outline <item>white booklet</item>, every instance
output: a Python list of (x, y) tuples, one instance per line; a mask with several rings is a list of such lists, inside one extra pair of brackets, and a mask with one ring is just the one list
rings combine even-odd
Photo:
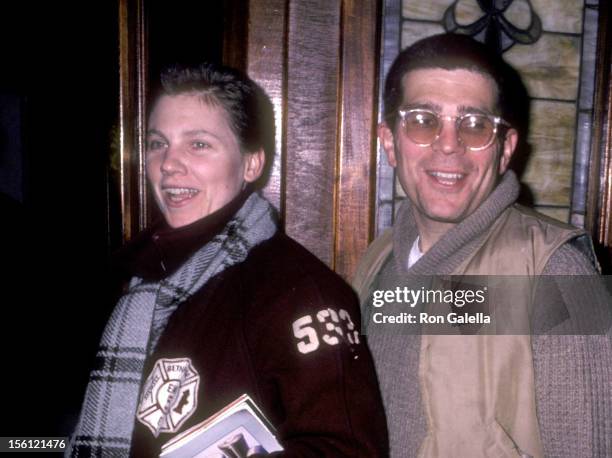
[(161, 449), (160, 458), (183, 458), (187, 457), (208, 458), (245, 458), (256, 453), (268, 453), (284, 450), (275, 436), (274, 428), (255, 403), (247, 394), (243, 394), (234, 401), (202, 422), (177, 435), (163, 445)]

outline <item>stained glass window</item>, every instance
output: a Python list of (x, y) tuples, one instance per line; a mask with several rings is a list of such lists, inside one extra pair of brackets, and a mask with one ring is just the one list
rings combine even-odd
[[(467, 34), (494, 47), (519, 71), (532, 100), (528, 141), (532, 149), (520, 179), (531, 191), (532, 204), (537, 210), (560, 220), (583, 226), (584, 220), (587, 183), (587, 169), (590, 156), (596, 42), (598, 19), (598, 2), (592, 0), (384, 0), (381, 81), (399, 50), (424, 37), (445, 31)], [(377, 232), (392, 224), (396, 203), (405, 197), (392, 169), (387, 163), (382, 150), (378, 153), (377, 220)]]

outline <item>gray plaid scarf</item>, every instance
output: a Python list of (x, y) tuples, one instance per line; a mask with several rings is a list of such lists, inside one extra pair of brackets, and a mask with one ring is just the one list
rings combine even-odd
[(97, 355), (95, 367), (91, 373), (79, 420), (65, 456), (87, 456), (118, 457), (129, 456), (136, 411), (145, 359), (151, 353), (169, 318), (177, 307), (206, 284), (209, 279), (231, 266), (243, 261), (253, 247), (273, 236), (276, 231), (274, 211), (268, 202), (256, 194), (252, 194), (222, 232), (198, 251), (173, 274), (160, 282), (144, 283), (141, 279), (133, 278), (128, 291), (118, 302), (105, 328)]

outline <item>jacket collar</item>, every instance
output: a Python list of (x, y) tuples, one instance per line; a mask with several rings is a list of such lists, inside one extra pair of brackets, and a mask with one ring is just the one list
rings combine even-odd
[(179, 267), (198, 249), (206, 244), (216, 235), (221, 232), (227, 223), (238, 211), (252, 192), (249, 187), (222, 208), (191, 224), (177, 228), (172, 228), (164, 221), (159, 221), (149, 229), (144, 231), (125, 247), (118, 251), (114, 258), (115, 267), (123, 272), (124, 281), (133, 276), (137, 276), (149, 281), (158, 281), (171, 274)]

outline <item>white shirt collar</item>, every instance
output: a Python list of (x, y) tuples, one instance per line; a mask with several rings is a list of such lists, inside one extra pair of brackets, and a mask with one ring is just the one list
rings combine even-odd
[(425, 253), (422, 253), (419, 247), (419, 242), (420, 238), (418, 235), (411, 248), (408, 259), (408, 269), (412, 267), (423, 255)]

